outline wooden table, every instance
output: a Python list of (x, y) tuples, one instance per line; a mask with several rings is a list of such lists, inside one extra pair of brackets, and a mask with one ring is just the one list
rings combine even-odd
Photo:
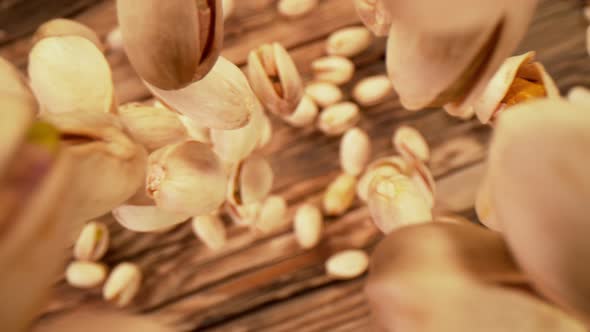
[[(326, 233), (320, 246), (312, 250), (299, 249), (289, 228), (268, 236), (261, 236), (228, 223), (230, 241), (222, 251), (211, 252), (194, 237), (188, 223), (162, 234), (138, 234), (125, 230), (106, 216), (112, 235), (112, 245), (105, 260), (111, 266), (121, 261), (133, 261), (140, 265), (145, 275), (141, 293), (128, 310), (153, 317), (185, 331), (370, 331), (370, 315), (362, 291), (364, 278), (348, 281), (336, 281), (325, 275), (323, 265), (329, 254), (344, 248), (363, 248), (370, 251), (381, 236), (371, 223), (367, 208), (358, 202), (344, 217), (327, 219)], [(374, 158), (393, 153), (390, 138), (394, 129), (401, 124), (409, 124), (422, 131), (433, 148), (432, 169), (437, 181), (439, 206), (474, 219), (473, 207), (474, 193), (483, 169), (491, 129), (474, 121), (460, 121), (449, 117), (439, 110), (409, 112), (402, 109), (397, 99), (393, 97), (383, 104), (363, 109), (360, 125), (372, 137)], [(323, 54), (325, 38), (335, 29), (360, 23), (350, 2), (341, 0), (322, 0), (318, 9), (309, 15), (293, 21), (278, 17), (271, 0), (237, 1), (238, 6), (234, 17), (227, 21), (224, 55), (239, 65), (244, 65), (248, 50), (264, 42), (279, 41), (289, 49), (304, 77), (309, 78), (311, 60)], [(274, 138), (264, 152), (270, 159), (276, 174), (273, 191), (288, 199), (290, 217), (298, 205), (304, 202), (318, 202), (327, 183), (338, 174), (338, 139), (326, 137), (313, 128), (293, 129), (273, 119)], [(590, 62), (585, 46), (585, 31), (587, 23), (582, 14), (583, 1), (546, 0), (541, 2), (527, 36), (518, 52), (535, 50), (564, 93), (574, 85), (590, 86)], [(78, 0), (0, 0), (0, 55), (25, 69), (29, 44), (28, 36), (41, 21), (58, 16), (73, 17), (88, 25), (104, 37), (116, 24), (114, 1)], [(121, 52), (112, 52), (107, 55), (113, 69), (118, 99), (120, 103), (151, 98)], [(100, 289), (83, 291), (71, 288), (62, 280), (55, 285), (55, 293), (44, 315), (60, 315), (83, 303), (100, 302)], [(355, 82), (366, 76), (384, 72), (384, 40), (377, 40), (371, 49), (354, 59), (358, 69), (354, 80), (343, 87), (348, 98)]]

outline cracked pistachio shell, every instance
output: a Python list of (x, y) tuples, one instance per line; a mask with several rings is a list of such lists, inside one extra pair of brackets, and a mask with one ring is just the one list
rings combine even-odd
[(354, 202), (356, 185), (357, 183), (355, 176), (346, 173), (342, 173), (331, 182), (327, 187), (323, 195), (322, 202), (322, 206), (324, 213), (328, 216), (338, 216), (342, 215), (351, 207)]
[(141, 271), (137, 265), (129, 262), (124, 262), (117, 265), (111, 272), (103, 287), (103, 298), (107, 301), (113, 302), (116, 306), (121, 307), (128, 306), (138, 292), (142, 281), (142, 275)]
[(392, 15), (384, 8), (383, 0), (354, 0), (357, 13), (365, 26), (377, 36), (385, 36), (388, 34), (392, 19)]
[(337, 253), (329, 257), (325, 264), (325, 267), (327, 274), (337, 279), (345, 280), (357, 278), (366, 272), (369, 266), (369, 257), (363, 250), (355, 249), (348, 249)]
[(168, 1), (150, 0), (117, 0), (117, 7), (118, 20), (122, 34), (127, 55), (132, 65), (142, 79), (158, 89), (165, 90), (175, 90), (183, 88), (207, 75), (217, 60), (223, 40), (223, 20), (221, 4), (221, 0), (172, 0)]
[(590, 267), (582, 262), (590, 261), (590, 249), (587, 238), (590, 228), (588, 221), (589, 205), (585, 203), (590, 195), (590, 177), (588, 172), (590, 140), (590, 113), (561, 99), (543, 99), (514, 106), (513, 110), (502, 115), (499, 119), (490, 150), (489, 167), (490, 194), (496, 219), (520, 266), (530, 277), (537, 290), (543, 295), (559, 305), (570, 310), (586, 321), (590, 321), (590, 290), (588, 282), (590, 278)]
[(285, 226), (288, 221), (286, 217), (287, 211), (287, 205), (285, 200), (283, 197), (276, 195), (271, 195), (261, 205), (258, 217), (254, 224), (255, 229), (265, 234), (273, 232)]
[[(477, 116), (482, 123), (487, 123), (495, 120), (504, 109), (511, 106), (511, 104), (518, 103), (533, 98), (542, 98), (544, 97), (555, 98), (560, 96), (559, 91), (555, 83), (540, 63), (535, 61), (535, 52), (528, 52), (521, 55), (508, 58), (502, 65), (498, 71), (492, 78), (479, 99), (475, 102), (474, 107)], [(513, 101), (508, 101), (505, 99), (510, 98), (511, 91), (516, 79), (522, 80), (533, 83), (539, 86), (541, 96), (535, 95), (528, 95), (520, 99)]]
[(226, 230), (222, 220), (218, 217), (213, 215), (206, 215), (204, 216), (197, 216), (192, 219), (192, 229), (196, 236), (209, 248), (213, 250), (220, 250), (225, 244), (227, 239), (226, 236)]
[(162, 90), (145, 82), (147, 86), (154, 95), (158, 99), (167, 107), (196, 121), (203, 126), (215, 129), (235, 129), (245, 126), (253, 116), (254, 111), (260, 107), (257, 99), (251, 89), (245, 76), (239, 68), (223, 57), (219, 57), (211, 71), (201, 80), (179, 90)]
[(104, 47), (95, 31), (94, 31), (87, 26), (76, 21), (67, 19), (57, 18), (46, 22), (39, 26), (32, 38), (32, 43), (33, 45), (42, 39), (49, 37), (72, 36), (78, 36), (86, 39), (93, 43), (99, 50), (103, 51)]
[(375, 224), (383, 233), (387, 234), (399, 228), (413, 224), (428, 222), (432, 220), (431, 208), (425, 198), (423, 194), (412, 180), (405, 175), (397, 174), (389, 176), (378, 175), (374, 177), (370, 184), (368, 194), (368, 204), (371, 215)]
[(315, 81), (321, 81), (339, 85), (341, 85), (350, 81), (354, 75), (355, 69), (354, 63), (346, 57), (338, 56), (326, 56), (312, 61), (311, 66), (312, 71)]
[(402, 125), (396, 129), (393, 135), (392, 140), (393, 145), (400, 155), (407, 161), (411, 161), (417, 158), (418, 159), (424, 162), (428, 161), (430, 157), (430, 150), (428, 144), (422, 134), (416, 129), (410, 126)]
[(271, 190), (273, 181), (274, 174), (269, 162), (265, 158), (258, 156), (252, 156), (238, 163), (233, 170), (228, 183), (227, 199), (230, 204), (239, 205), (246, 205), (262, 201), (267, 197)]
[(281, 44), (277, 43), (265, 44), (251, 51), (248, 56), (248, 78), (253, 90), (263, 105), (271, 112), (281, 116), (287, 116), (293, 113), (297, 107), (303, 94), (303, 87), (301, 78), (296, 66), (289, 54)]
[[(582, 324), (564, 312), (531, 293), (520, 289), (530, 288), (526, 278), (515, 261), (501, 235), (474, 225), (462, 224), (430, 223), (403, 228), (386, 236), (373, 252), (365, 292), (377, 324), (383, 331), (416, 330), (427, 332), (492, 331), (554, 332), (563, 331), (581, 332), (585, 330)], [(392, 311), (400, 314), (391, 315)]]
[(30, 78), (31, 87), (43, 108), (45, 112), (53, 113), (80, 112), (90, 111), (97, 112), (114, 112), (116, 108), (116, 103), (111, 72), (109, 65), (105, 57), (98, 48), (87, 39), (78, 36), (47, 37), (36, 43), (29, 54), (28, 74)]
[(323, 108), (333, 105), (339, 102), (343, 99), (343, 94), (340, 88), (333, 83), (323, 82), (312, 82), (306, 86), (305, 90), (305, 94), (311, 98), (317, 105)]
[(375, 75), (361, 79), (354, 87), (352, 93), (354, 100), (363, 106), (373, 106), (381, 103), (389, 97), (393, 96), (393, 90), (391, 82), (386, 75)]
[(346, 131), (341, 140), (339, 152), (341, 168), (347, 173), (356, 176), (360, 175), (363, 171), (369, 160), (371, 153), (371, 142), (369, 136), (361, 128), (356, 127)]
[(323, 230), (323, 217), (319, 208), (314, 205), (306, 203), (297, 208), (295, 215), (293, 224), (295, 236), (297, 241), (302, 248), (308, 249), (317, 245), (320, 241)]
[(302, 16), (307, 14), (313, 11), (317, 7), (319, 0), (279, 0), (277, 4), (277, 11), (282, 15), (289, 18), (294, 18)]
[(135, 232), (156, 232), (168, 229), (189, 219), (190, 215), (185, 213), (179, 213), (163, 209), (155, 205), (144, 205), (129, 203), (124, 204), (112, 210), (113, 217), (124, 227)]
[(318, 107), (312, 98), (307, 95), (303, 95), (299, 104), (296, 109), (294, 113), (284, 118), (283, 119), (289, 124), (295, 127), (304, 127), (313, 123), (315, 120), (319, 111)]
[(227, 184), (227, 179), (224, 167), (221, 161), (208, 145), (194, 141), (187, 141), (167, 146), (155, 151), (149, 157), (146, 184), (147, 193), (155, 202), (157, 207), (180, 214), (197, 215), (207, 214), (218, 208), (224, 202)]
[(328, 38), (326, 42), (326, 51), (328, 55), (335, 55), (347, 57), (353, 57), (361, 53), (371, 46), (374, 37), (368, 29), (362, 26), (353, 26), (340, 29), (332, 33)]
[(188, 135), (187, 130), (176, 113), (160, 108), (148, 106), (136, 105), (130, 105), (126, 107), (120, 107), (118, 111), (119, 118), (132, 139), (141, 144), (147, 149), (151, 151), (187, 138)]
[(567, 96), (567, 100), (571, 103), (590, 110), (590, 91), (588, 88), (581, 86), (575, 86), (569, 90)]
[(335, 104), (324, 109), (319, 116), (318, 123), (318, 127), (325, 135), (334, 136), (340, 135), (356, 125), (360, 119), (360, 113), (358, 105), (352, 102), (340, 102), (342, 103)]
[(375, 160), (368, 165), (364, 174), (360, 178), (357, 185), (357, 196), (363, 201), (367, 201), (370, 183), (377, 176), (390, 176), (396, 174), (402, 174), (409, 175), (411, 170), (407, 162), (399, 156), (391, 156), (389, 157), (383, 157)]
[(236, 224), (241, 225), (254, 225), (254, 224), (258, 218), (262, 204), (263, 203), (257, 202), (245, 205), (237, 205), (227, 202), (224, 206), (225, 210), (230, 217)]
[(109, 248), (109, 232), (107, 227), (102, 223), (97, 221), (93, 221), (86, 224), (82, 230), (74, 246), (73, 252), (76, 259), (86, 261), (97, 261), (101, 259)]
[(107, 273), (107, 269), (105, 265), (99, 263), (83, 261), (74, 261), (67, 266), (65, 273), (66, 282), (72, 286), (78, 288), (92, 288), (98, 286), (105, 280)]

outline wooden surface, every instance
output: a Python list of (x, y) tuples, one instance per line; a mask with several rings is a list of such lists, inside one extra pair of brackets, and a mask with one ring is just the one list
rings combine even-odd
[[(310, 251), (298, 248), (290, 229), (286, 229), (269, 236), (261, 236), (229, 224), (229, 244), (219, 252), (210, 252), (193, 236), (188, 223), (162, 234), (138, 234), (124, 230), (107, 217), (113, 240), (106, 261), (110, 266), (124, 260), (140, 264), (145, 275), (141, 293), (128, 310), (153, 317), (184, 331), (370, 331), (370, 314), (362, 293), (364, 278), (350, 281), (336, 281), (324, 275), (323, 262), (332, 253), (343, 248), (364, 248), (370, 251), (381, 236), (371, 224), (367, 208), (356, 202), (353, 209), (344, 217), (327, 219), (326, 233), (320, 246)], [(474, 121), (453, 120), (438, 109), (414, 113), (401, 109), (398, 100), (393, 97), (381, 105), (363, 109), (360, 125), (373, 138), (374, 158), (392, 153), (390, 138), (394, 129), (401, 124), (409, 124), (421, 130), (433, 147), (432, 169), (438, 181), (438, 206), (458, 212), (473, 219), (473, 195), (482, 172), (490, 130)], [(309, 77), (309, 61), (323, 54), (324, 41), (329, 33), (338, 28), (359, 23), (351, 3), (340, 0), (322, 0), (318, 9), (310, 15), (293, 21), (278, 17), (272, 4), (261, 9), (254, 8), (253, 2), (273, 2), (261, 0), (247, 1), (239, 0), (236, 15), (226, 23), (226, 40), (223, 55), (243, 66), (248, 51), (263, 42), (279, 41), (289, 49), (304, 76)], [(292, 129), (274, 120), (274, 139), (263, 152), (269, 156), (276, 174), (274, 191), (288, 199), (290, 217), (298, 205), (304, 202), (318, 202), (325, 185), (338, 174), (338, 139), (325, 137), (312, 128)], [(541, 2), (528, 34), (518, 51), (535, 50), (564, 93), (574, 85), (590, 86), (590, 63), (585, 48), (586, 22), (582, 14), (582, 1), (566, 0), (546, 0)], [(52, 15), (72, 15), (105, 36), (116, 24), (114, 1), (13, 1), (0, 1), (1, 55), (24, 69), (30, 44), (27, 38), (6, 42), (29, 32), (42, 20)], [(113, 67), (119, 101), (143, 100), (150, 97), (121, 53), (109, 53), (108, 58)], [(44, 315), (60, 315), (83, 303), (100, 302), (100, 290), (84, 291), (73, 289), (60, 280)], [(366, 76), (384, 72), (384, 40), (377, 40), (371, 49), (354, 59), (358, 69), (354, 81), (344, 86), (347, 96), (353, 83)], [(46, 11), (24, 17), (34, 3)]]

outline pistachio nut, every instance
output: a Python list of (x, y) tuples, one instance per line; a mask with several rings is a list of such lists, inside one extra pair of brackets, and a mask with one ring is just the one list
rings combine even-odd
[(101, 259), (109, 248), (109, 232), (107, 227), (103, 223), (96, 221), (91, 221), (86, 224), (82, 230), (74, 246), (73, 252), (76, 259), (84, 261), (97, 261)]
[(124, 47), (123, 42), (123, 38), (122, 36), (121, 29), (117, 26), (111, 30), (107, 35), (106, 40), (106, 45), (110, 52), (117, 52), (122, 51)]
[(332, 33), (328, 38), (326, 42), (326, 51), (328, 55), (337, 55), (347, 57), (353, 57), (363, 52), (371, 46), (374, 38), (371, 32), (366, 28), (362, 26), (354, 26), (340, 29)]
[(567, 100), (571, 103), (579, 106), (588, 109), (590, 108), (590, 91), (588, 88), (581, 86), (575, 86), (569, 90), (567, 96)]
[(174, 213), (192, 215), (203, 215), (212, 212), (222, 204), (225, 198), (227, 178), (223, 164), (210, 147), (202, 143), (194, 141), (187, 141), (166, 146), (151, 153), (148, 159), (148, 166), (146, 182), (146, 189), (148, 194), (155, 202), (157, 207)]
[(287, 116), (293, 113), (298, 105), (303, 94), (303, 87), (300, 75), (290, 55), (281, 44), (277, 43), (265, 44), (250, 52), (248, 56), (248, 78), (253, 90), (267, 110), (281, 116)]
[(85, 38), (77, 36), (64, 36), (60, 37), (48, 37), (42, 39), (34, 45), (29, 55), (28, 71), (31, 86), (45, 112), (54, 113), (92, 111), (97, 112), (114, 112), (116, 103), (111, 72), (109, 65), (105, 57), (101, 52), (92, 42)]
[(235, 224), (240, 225), (250, 226), (255, 224), (258, 219), (262, 205), (262, 203), (258, 202), (245, 205), (236, 205), (226, 202), (224, 206), (226, 212), (230, 217)]
[(314, 205), (306, 203), (297, 208), (294, 218), (294, 232), (297, 241), (302, 248), (308, 249), (317, 245), (320, 241), (323, 230), (323, 217), (319, 208)]
[(103, 289), (103, 298), (107, 301), (113, 302), (116, 306), (121, 307), (128, 306), (138, 292), (142, 281), (142, 275), (141, 271), (137, 265), (129, 262), (124, 262), (119, 264), (112, 270), (105, 283)]
[(207, 215), (203, 216), (197, 216), (192, 219), (192, 227), (193, 231), (198, 238), (209, 248), (213, 250), (219, 250), (225, 245), (226, 241), (226, 232), (225, 227), (222, 220), (218, 217), (213, 215)]
[(211, 143), (211, 136), (210, 129), (206, 127), (201, 125), (196, 121), (184, 115), (178, 115), (179, 120), (183, 124), (188, 135), (191, 139), (202, 143), (209, 144)]
[(325, 264), (326, 273), (331, 276), (337, 279), (353, 279), (359, 277), (367, 271), (369, 264), (369, 257), (363, 250), (357, 249), (347, 249), (339, 252), (329, 257)]
[(482, 180), (480, 184), (476, 195), (475, 206), (475, 210), (478, 218), (480, 222), (492, 230), (501, 231), (495, 219), (494, 214), (494, 209), (491, 201), (490, 192), (490, 183), (489, 176), (487, 173)]
[(424, 162), (428, 161), (430, 157), (430, 150), (427, 142), (420, 132), (411, 126), (403, 125), (396, 129), (393, 135), (392, 140), (393, 145), (400, 155), (407, 161), (411, 161), (414, 159), (418, 159)]
[(235, 129), (245, 126), (253, 115), (254, 111), (260, 107), (258, 100), (252, 91), (246, 77), (239, 68), (223, 57), (219, 57), (216, 63), (207, 75), (199, 81), (178, 90), (166, 90), (160, 89), (146, 82), (146, 85), (154, 95), (158, 99), (167, 107), (196, 121), (202, 126), (214, 129)]
[(283, 118), (287, 123), (295, 127), (304, 127), (314, 123), (315, 120), (319, 111), (318, 107), (312, 98), (311, 98), (305, 93), (301, 99), (301, 100), (294, 113), (288, 116)]
[(85, 25), (76, 21), (62, 18), (56, 18), (48, 21), (40, 25), (35, 32), (32, 38), (32, 43), (33, 45), (44, 38), (50, 37), (73, 36), (83, 37), (91, 42), (100, 50), (104, 50), (104, 46), (101, 42), (99, 36), (91, 29)]
[(187, 130), (179, 118), (177, 114), (160, 108), (133, 104), (127, 106), (119, 107), (118, 113), (120, 120), (131, 137), (136, 141), (151, 151), (187, 138), (188, 135)]
[(340, 155), (340, 162), (342, 170), (347, 173), (356, 176), (360, 175), (364, 169), (370, 158), (371, 152), (371, 142), (369, 137), (366, 132), (357, 127), (355, 127), (346, 131), (341, 140), (339, 153)]
[(65, 274), (66, 281), (72, 286), (78, 288), (92, 288), (98, 286), (105, 280), (107, 272), (107, 267), (103, 264), (93, 262), (81, 261), (74, 261), (67, 266)]
[(411, 170), (407, 162), (399, 156), (391, 156), (387, 157), (383, 157), (375, 160), (368, 165), (364, 174), (360, 178), (357, 185), (357, 195), (362, 201), (366, 202), (368, 197), (369, 187), (372, 180), (377, 176), (390, 176), (396, 174), (410, 174)]
[(267, 198), (262, 204), (257, 218), (254, 223), (254, 228), (262, 233), (267, 234), (275, 231), (285, 226), (288, 221), (286, 217), (287, 209), (287, 205), (284, 197), (273, 195)]
[(269, 117), (265, 115), (264, 114), (263, 119), (261, 132), (256, 149), (258, 150), (262, 149), (267, 146), (270, 142), (272, 138), (272, 123)]
[(333, 105), (339, 102), (343, 99), (343, 94), (341, 90), (335, 84), (326, 82), (312, 82), (306, 86), (305, 90), (305, 94), (311, 98), (317, 105), (323, 108)]
[(263, 201), (267, 197), (271, 190), (274, 176), (270, 164), (265, 158), (258, 156), (252, 156), (236, 164), (233, 170), (228, 183), (227, 196), (227, 201), (231, 204), (241, 206)]
[[(223, 11), (221, 7), (221, 0), (177, 0), (164, 2), (157, 0), (117, 0), (117, 14), (126, 52), (130, 62), (141, 78), (152, 86), (162, 90), (175, 90), (183, 88), (207, 75), (217, 60), (223, 40)], [(151, 22), (147, 26), (144, 22)]]
[(370, 30), (377, 36), (386, 36), (389, 31), (392, 19), (391, 15), (384, 7), (383, 0), (354, 0), (357, 13), (366, 27)]
[(126, 203), (112, 210), (112, 215), (123, 227), (136, 232), (155, 232), (162, 231), (181, 223), (184, 222), (190, 218), (190, 214), (171, 211), (166, 210), (155, 205), (155, 203), (149, 204), (137, 204), (129, 202), (131, 203)]
[(323, 211), (328, 216), (341, 216), (351, 207), (354, 201), (357, 180), (353, 175), (342, 173), (331, 182), (327, 187), (323, 195), (322, 202)]
[(391, 82), (386, 75), (375, 75), (361, 79), (354, 87), (352, 93), (354, 100), (362, 106), (373, 106), (379, 104), (393, 95), (393, 90)]
[(231, 17), (233, 14), (235, 10), (235, 0), (223, 0), (221, 1), (223, 13), (223, 19), (224, 21)]
[(383, 233), (387, 234), (398, 228), (412, 224), (427, 222), (432, 220), (431, 208), (423, 194), (412, 180), (406, 176), (401, 174), (396, 174), (388, 176), (378, 175), (373, 178), (369, 187), (368, 198), (368, 205), (375, 224)]
[(346, 57), (340, 56), (326, 56), (315, 60), (311, 64), (311, 68), (313, 75), (315, 81), (319, 81), (331, 83), (337, 85), (341, 85), (350, 81), (354, 75), (355, 69), (354, 63)]
[(354, 102), (340, 102), (324, 109), (319, 116), (318, 123), (318, 128), (325, 134), (331, 136), (340, 135), (357, 124), (360, 119), (359, 108)]
[(302, 16), (311, 12), (317, 7), (319, 0), (279, 0), (277, 4), (277, 9), (280, 14), (288, 18), (293, 18)]
[(584, 16), (586, 19), (586, 20), (590, 22), (590, 5), (586, 4), (586, 5), (583, 10)]

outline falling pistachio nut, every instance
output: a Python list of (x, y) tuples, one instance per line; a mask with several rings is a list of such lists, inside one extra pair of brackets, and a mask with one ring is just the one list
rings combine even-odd
[(86, 261), (97, 261), (101, 259), (109, 248), (109, 232), (106, 226), (102, 223), (98, 221), (91, 221), (86, 224), (82, 230), (74, 246), (74, 257), (79, 260)]
[(73, 20), (61, 18), (57, 18), (48, 21), (40, 25), (35, 32), (32, 38), (32, 43), (33, 45), (42, 39), (49, 37), (72, 36), (77, 36), (85, 38), (94, 44), (99, 50), (103, 51), (104, 47), (95, 31), (83, 24)]

